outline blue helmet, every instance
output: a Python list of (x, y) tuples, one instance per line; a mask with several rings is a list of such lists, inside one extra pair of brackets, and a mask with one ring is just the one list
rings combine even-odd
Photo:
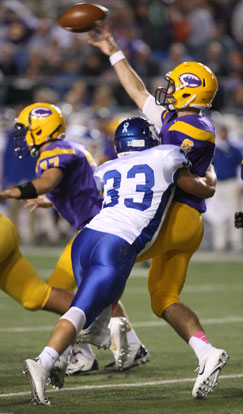
[(116, 153), (118, 154), (126, 152), (142, 151), (158, 145), (160, 144), (160, 138), (157, 133), (153, 124), (149, 121), (144, 118), (140, 117), (136, 117), (134, 118), (129, 118), (125, 120), (120, 124), (116, 130), (115, 135), (114, 145)]

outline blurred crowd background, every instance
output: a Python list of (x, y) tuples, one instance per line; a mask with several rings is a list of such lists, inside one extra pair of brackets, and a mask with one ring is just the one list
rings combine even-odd
[[(208, 211), (205, 215), (205, 236), (201, 248), (221, 251), (230, 250), (243, 251), (243, 231), (234, 229), (233, 216), (235, 211), (243, 208), (243, 184), (239, 177), (239, 169), (243, 151), (243, 0), (103, 0), (99, 2), (110, 10), (110, 26), (116, 40), (134, 68), (142, 78), (151, 94), (163, 83), (163, 76), (181, 62), (188, 60), (196, 60), (208, 65), (218, 77), (219, 89), (211, 110), (207, 114), (212, 120), (217, 130), (217, 144), (214, 162), (218, 178), (218, 188), (215, 197), (208, 202)], [(121, 119), (138, 114), (136, 107), (121, 87), (107, 58), (87, 42), (87, 34), (73, 34), (59, 27), (56, 22), (61, 13), (76, 2), (68, 0), (0, 0), (0, 185), (4, 188), (21, 183), (34, 177), (35, 159), (16, 160), (11, 148), (10, 135), (16, 116), (23, 107), (34, 102), (48, 102), (58, 105), (65, 115), (67, 122), (67, 139), (80, 141), (91, 151), (98, 164), (115, 157), (112, 140), (115, 129)], [(72, 230), (52, 211), (39, 211), (34, 214), (27, 214), (21, 203), (15, 200), (11, 200), (0, 208), (12, 218), (17, 225), (22, 243), (56, 243), (72, 234)]]

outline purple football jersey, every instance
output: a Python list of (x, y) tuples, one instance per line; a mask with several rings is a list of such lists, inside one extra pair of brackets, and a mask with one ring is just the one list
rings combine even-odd
[[(204, 176), (207, 169), (213, 159), (215, 147), (215, 128), (206, 116), (197, 114), (190, 114), (179, 117), (178, 118), (175, 112), (165, 111), (162, 114), (162, 127), (160, 133), (162, 144), (172, 144), (180, 146), (188, 150), (188, 157), (192, 163), (191, 172), (199, 176)], [(175, 201), (185, 203), (203, 213), (206, 209), (206, 205), (204, 200), (200, 198), (187, 193), (177, 187), (174, 198)]]
[(80, 229), (86, 224), (100, 211), (102, 204), (102, 198), (97, 190), (93, 174), (95, 167), (95, 163), (90, 153), (81, 145), (75, 142), (58, 140), (50, 143), (40, 156), (36, 165), (36, 177), (40, 177), (43, 172), (49, 168), (60, 168), (64, 174), (63, 178), (56, 188), (46, 195), (53, 204), (59, 213), (76, 229)]

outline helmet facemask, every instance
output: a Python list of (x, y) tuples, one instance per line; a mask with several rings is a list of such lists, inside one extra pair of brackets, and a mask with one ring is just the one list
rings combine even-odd
[(11, 137), (12, 148), (14, 152), (14, 153), (18, 159), (21, 159), (25, 157), (29, 154), (30, 150), (30, 149), (25, 139), (28, 129), (24, 124), (20, 123), (17, 122), (14, 127), (16, 129), (12, 132)]
[[(165, 87), (158, 87), (155, 92), (155, 101), (157, 105), (168, 107), (169, 110), (173, 110), (175, 109), (173, 105), (174, 102), (175, 104), (175, 99), (173, 95), (175, 91), (175, 85), (174, 80), (170, 78), (168, 73), (165, 77), (166, 82), (167, 80), (167, 86)], [(167, 91), (171, 90), (170, 91), (170, 92)]]

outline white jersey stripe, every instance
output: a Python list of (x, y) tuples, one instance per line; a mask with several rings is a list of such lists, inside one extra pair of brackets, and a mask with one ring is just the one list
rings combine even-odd
[(148, 226), (142, 230), (141, 234), (138, 237), (133, 243), (136, 247), (139, 254), (141, 254), (149, 248), (153, 243), (156, 239), (161, 227), (163, 223), (168, 209), (170, 205), (174, 195), (175, 190), (175, 186), (172, 184), (162, 195), (160, 204), (159, 205), (157, 211), (155, 215), (151, 220)]

